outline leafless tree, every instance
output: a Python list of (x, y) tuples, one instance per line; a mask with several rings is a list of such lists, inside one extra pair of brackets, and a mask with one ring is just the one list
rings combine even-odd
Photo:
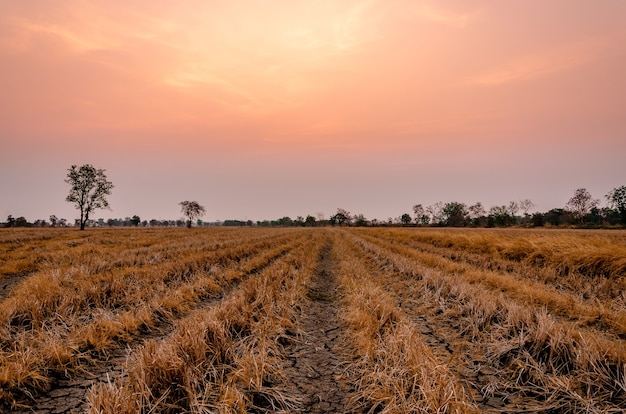
[(529, 220), (530, 216), (529, 211), (535, 207), (535, 204), (529, 199), (523, 199), (525, 200), (520, 200), (518, 204), (519, 208), (523, 213), (524, 214), (523, 223), (527, 223)]
[(481, 202), (477, 202), (477, 203), (473, 205), (468, 207), (469, 217), (472, 219), (476, 219), (480, 217), (482, 217), (486, 215), (486, 211)]
[(575, 191), (574, 196), (567, 202), (566, 207), (567, 210), (571, 211), (574, 217), (579, 220), (582, 221), (585, 215), (589, 214), (592, 208), (596, 207), (599, 203), (599, 199), (594, 199), (588, 191), (584, 188), (580, 188)]
[(431, 223), (437, 225), (435, 224), (440, 224), (443, 220), (443, 206), (444, 206), (443, 202), (436, 202), (436, 203), (426, 208), (426, 212), (431, 218)]
[(414, 219), (416, 224), (427, 224), (430, 220), (427, 214), (425, 209), (422, 204), (418, 204), (413, 206), (414, 215)]
[(520, 200), (518, 204), (519, 208), (524, 214), (524, 216), (528, 216), (529, 215), (529, 211), (535, 207), (535, 204), (529, 199), (523, 199), (525, 200)]

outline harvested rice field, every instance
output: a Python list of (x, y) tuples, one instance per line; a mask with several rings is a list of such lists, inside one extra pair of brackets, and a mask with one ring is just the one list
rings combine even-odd
[(1, 229), (0, 234), (0, 411), (16, 413), (306, 413), (617, 413), (626, 411), (626, 231), (369, 228), (218, 228), (101, 229)]

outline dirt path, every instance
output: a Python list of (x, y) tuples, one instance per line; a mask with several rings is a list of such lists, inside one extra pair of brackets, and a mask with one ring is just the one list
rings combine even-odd
[(11, 275), (6, 275), (0, 278), (0, 301), (5, 299), (11, 292), (15, 286), (32, 274), (32, 272), (22, 272), (22, 273)]
[[(288, 360), (290, 365), (287, 370), (287, 377), (292, 381), (291, 398), (300, 402), (297, 412), (320, 413), (346, 412), (347, 391), (342, 379), (345, 357), (344, 351), (345, 347), (340, 338), (342, 328), (338, 322), (337, 311), (337, 289), (334, 278), (335, 261), (332, 255), (332, 245), (329, 241), (322, 251), (314, 278), (308, 292), (309, 304), (304, 309), (300, 321), (304, 334), (301, 341), (288, 345)], [(96, 384), (123, 380), (125, 374), (125, 365), (129, 354), (144, 344), (147, 340), (165, 337), (174, 329), (175, 323), (163, 323), (152, 330), (137, 337), (132, 342), (107, 350), (107, 356), (93, 359), (93, 365), (83, 366), (84, 370), (73, 374), (71, 378), (57, 378), (52, 381), (48, 391), (35, 396), (31, 399), (19, 401), (24, 405), (12, 408), (11, 413), (69, 414), (82, 413), (88, 408), (86, 393)], [(226, 287), (219, 298), (210, 297), (197, 304), (197, 309), (213, 306), (225, 297), (230, 295), (240, 282), (236, 282)], [(7, 292), (24, 277), (12, 278), (12, 283), (6, 286)], [(269, 263), (252, 270), (249, 274), (263, 270)], [(284, 254), (271, 261), (279, 260)]]
[(337, 315), (337, 288), (334, 278), (334, 269), (335, 263), (332, 253), (332, 246), (330, 242), (322, 251), (318, 269), (308, 294), (311, 302), (303, 311), (300, 321), (304, 334), (302, 340), (287, 347), (288, 358), (291, 364), (285, 369), (286, 375), (293, 383), (292, 398), (302, 403), (300, 412), (313, 413), (347, 413), (347, 386), (342, 379), (346, 358), (345, 345), (341, 339), (342, 328)]
[(86, 393), (93, 385), (99, 382), (103, 382), (112, 381), (124, 375), (124, 363), (131, 348), (119, 348), (111, 351), (107, 360), (100, 363), (96, 366), (91, 368), (87, 371), (80, 373), (71, 379), (60, 379), (51, 384), (51, 390), (47, 393), (38, 397), (36, 403), (28, 407), (18, 408), (10, 412), (13, 413), (66, 414), (82, 413), (87, 409)]

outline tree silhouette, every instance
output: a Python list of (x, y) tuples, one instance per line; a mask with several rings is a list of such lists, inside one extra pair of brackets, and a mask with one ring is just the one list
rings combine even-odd
[(97, 169), (88, 163), (78, 168), (76, 165), (72, 165), (68, 172), (66, 181), (71, 187), (70, 191), (65, 201), (75, 203), (76, 208), (80, 210), (80, 230), (84, 230), (86, 221), (87, 223), (90, 213), (97, 209), (105, 208), (109, 208), (109, 204), (106, 196), (110, 195), (113, 187), (112, 182), (108, 181), (103, 169)]
[(621, 186), (610, 191), (606, 196), (607, 199), (613, 208), (615, 208), (619, 212), (621, 223), (626, 225), (626, 186)]
[(350, 211), (349, 213), (346, 209), (338, 208), (336, 214), (330, 218), (330, 222), (334, 225), (335, 223), (340, 225), (340, 226), (345, 224), (349, 226), (351, 219)]
[(599, 200), (593, 198), (589, 192), (584, 188), (580, 188), (575, 191), (574, 196), (570, 199), (566, 205), (567, 210), (571, 211), (576, 219), (582, 222), (584, 217), (589, 213), (591, 209), (595, 207), (599, 204)]
[(187, 223), (187, 227), (191, 228), (192, 223), (195, 219), (201, 217), (206, 213), (205, 208), (195, 201), (184, 201), (179, 203), (182, 213), (188, 218)]

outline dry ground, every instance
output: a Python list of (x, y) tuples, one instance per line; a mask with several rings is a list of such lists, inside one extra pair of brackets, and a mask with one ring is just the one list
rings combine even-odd
[(347, 411), (347, 392), (348, 386), (344, 378), (345, 369), (349, 356), (342, 334), (344, 330), (338, 314), (338, 289), (335, 277), (335, 258), (333, 257), (332, 244), (328, 243), (322, 251), (319, 264), (307, 294), (311, 302), (301, 311), (300, 324), (303, 333), (301, 338), (286, 347), (286, 354), (289, 364), (285, 369), (285, 373), (292, 383), (289, 391), (300, 403), (298, 411), (310, 413), (342, 413)]
[[(17, 413), (220, 412), (456, 412), (528, 412), (617, 413), (626, 410), (626, 232), (452, 231), (424, 229), (332, 229), (251, 229), (194, 231), (129, 229), (117, 231), (0, 231), (0, 346), (0, 401), (4, 410)], [(111, 299), (94, 288), (83, 294), (81, 282), (97, 279), (101, 292), (130, 292), (143, 277), (150, 281), (142, 295)], [(30, 290), (50, 279), (61, 281), (38, 299)], [(86, 325), (97, 328), (97, 338), (84, 339)], [(33, 310), (14, 299), (33, 297)], [(63, 295), (76, 297), (68, 306)], [(116, 247), (120, 243), (128, 256)]]

